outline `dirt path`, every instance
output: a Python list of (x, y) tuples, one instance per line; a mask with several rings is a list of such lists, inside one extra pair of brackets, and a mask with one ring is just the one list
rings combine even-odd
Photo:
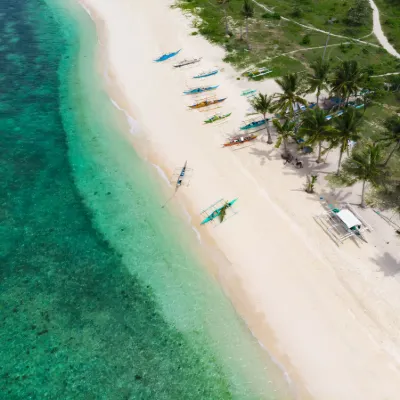
[(373, 0), (369, 0), (371, 7), (373, 11), (373, 31), (379, 42), (384, 49), (389, 53), (399, 59), (400, 59), (400, 55), (395, 49), (389, 42), (382, 29), (380, 18), (379, 10)]
[[(376, 5), (373, 0), (369, 0), (371, 7), (373, 11), (373, 32), (381, 45), (377, 45), (360, 39), (351, 38), (346, 36), (331, 33), (331, 36), (353, 41), (363, 44), (379, 48), (382, 47), (389, 53), (395, 57), (400, 59), (400, 55), (389, 42), (384, 33), (381, 26), (380, 20), (379, 11)], [(294, 20), (281, 16), (282, 20), (288, 21), (304, 28), (318, 32), (328, 34), (329, 32), (314, 27), (309, 25), (305, 25), (298, 22)], [(263, 9), (268, 12), (273, 13), (274, 11), (266, 6), (257, 2), (256, 0), (252, 0), (255, 4)]]

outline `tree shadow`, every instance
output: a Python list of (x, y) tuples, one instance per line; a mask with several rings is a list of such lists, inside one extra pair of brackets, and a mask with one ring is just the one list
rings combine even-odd
[(385, 276), (394, 276), (400, 273), (400, 261), (394, 258), (390, 253), (386, 252), (382, 255), (375, 258), (371, 258), (373, 262), (375, 262), (378, 266)]
[(270, 162), (281, 158), (279, 154), (277, 155), (275, 151), (276, 150), (273, 146), (271, 149), (265, 150), (258, 149), (254, 147), (251, 150), (250, 154), (254, 155), (260, 158), (261, 159), (260, 164), (261, 166), (265, 165), (267, 158)]

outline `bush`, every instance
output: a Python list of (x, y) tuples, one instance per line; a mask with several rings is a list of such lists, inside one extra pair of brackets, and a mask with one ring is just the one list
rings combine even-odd
[(366, 24), (369, 20), (371, 13), (371, 8), (368, 0), (356, 0), (354, 6), (350, 8), (347, 14), (347, 24), (354, 26), (360, 26)]
[(292, 17), (296, 18), (300, 18), (303, 14), (302, 10), (298, 7), (296, 6), (293, 10), (291, 14)]
[(275, 13), (271, 13), (267, 12), (267, 13), (262, 14), (262, 18), (267, 19), (273, 19), (280, 20), (281, 18), (280, 14), (273, 12)]
[(300, 44), (305, 45), (309, 45), (311, 43), (311, 39), (309, 34), (308, 34), (304, 35), (304, 36), (301, 41)]

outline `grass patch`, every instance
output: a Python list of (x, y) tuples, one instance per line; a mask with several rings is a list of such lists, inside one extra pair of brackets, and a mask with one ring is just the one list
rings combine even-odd
[[(371, 26), (367, 24), (362, 27), (353, 27), (350, 32), (344, 21), (348, 10), (356, 0), (329, 1), (325, 0), (306, 0), (293, 13), (298, 0), (263, 0), (275, 13), (269, 13), (255, 5), (254, 10), (254, 17), (249, 22), (249, 34), (250, 50), (245, 40), (245, 22), (241, 12), (243, 0), (231, 0), (226, 6), (226, 12), (228, 17), (229, 35), (226, 35), (224, 9), (216, 0), (178, 0), (177, 5), (184, 11), (193, 15), (193, 28), (212, 42), (223, 46), (226, 51), (225, 61), (240, 69), (247, 69), (252, 66), (257, 67), (272, 67), (273, 73), (260, 78), (262, 79), (279, 76), (286, 73), (307, 70), (311, 62), (322, 55), (327, 38), (326, 34), (314, 31), (280, 18), (281, 15), (318, 28), (327, 29), (326, 22), (331, 16), (333, 11), (338, 11), (334, 14), (338, 21), (332, 27), (332, 32), (349, 35), (355, 37), (361, 37), (370, 33)], [(383, 49), (331, 36), (325, 57), (332, 59), (333, 66), (339, 64), (341, 60), (355, 59), (363, 66), (370, 66), (374, 74), (382, 74), (397, 71), (400, 67), (399, 60), (391, 56)], [(372, 35), (364, 40), (377, 43)], [(337, 10), (340, 3), (342, 8)]]
[(282, 16), (292, 19), (300, 23), (328, 31), (329, 27), (327, 21), (334, 16), (336, 20), (332, 27), (332, 33), (339, 34), (355, 38), (367, 35), (372, 31), (372, 13), (369, 19), (368, 23), (360, 26), (351, 26), (347, 25), (347, 14), (349, 9), (355, 4), (355, 0), (304, 0), (300, 2), (297, 0), (259, 0), (259, 3), (266, 6)]
[(399, 1), (393, 0), (375, 0), (375, 2), (380, 11), (380, 17), (383, 30), (389, 41), (395, 48), (400, 53), (400, 5)]

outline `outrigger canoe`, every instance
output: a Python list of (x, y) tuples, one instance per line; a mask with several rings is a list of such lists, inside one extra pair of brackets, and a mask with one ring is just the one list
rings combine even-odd
[(196, 88), (188, 90), (189, 91), (184, 91), (184, 94), (188, 95), (192, 94), (196, 94), (208, 91), (216, 90), (219, 86), (220, 85), (214, 85), (216, 86), (200, 87)]
[(207, 124), (211, 123), (228, 118), (232, 113), (224, 114), (222, 115), (218, 113), (205, 120), (204, 123)]
[(242, 144), (251, 141), (257, 138), (259, 136), (255, 134), (250, 134), (246, 136), (236, 136), (231, 138), (227, 143), (223, 144), (223, 147), (227, 147)]
[(204, 100), (200, 102), (190, 106), (188, 106), (192, 109), (196, 109), (206, 107), (222, 102), (226, 100), (226, 98), (221, 98), (223, 99), (209, 100)]
[(208, 77), (214, 75), (216, 75), (219, 71), (217, 68), (216, 70), (206, 71), (208, 72), (203, 72), (199, 74), (194, 76), (193, 78), (196, 79)]
[(266, 120), (262, 119), (264, 120), (253, 121), (241, 127), (240, 126), (240, 130), (246, 130), (258, 127), (266, 123)]
[(182, 184), (182, 182), (186, 172), (187, 165), (187, 161), (186, 161), (181, 171), (176, 183), (176, 191)]
[(161, 62), (169, 59), (177, 55), (181, 50), (181, 49), (175, 52), (167, 53), (159, 57), (159, 58), (153, 61), (157, 62)]
[(246, 89), (248, 90), (244, 90), (241, 94), (241, 96), (245, 96), (256, 95), (254, 94), (258, 91), (255, 89)]
[(201, 222), (201, 225), (205, 224), (213, 220), (218, 217), (221, 213), (222, 210), (225, 209), (232, 207), (232, 205), (239, 199), (237, 198), (233, 200), (216, 209)]
[(201, 58), (185, 59), (178, 63), (174, 65), (173, 64), (174, 68), (179, 68), (185, 66), (194, 64), (200, 62), (202, 58), (200, 57)]
[(258, 77), (266, 75), (272, 72), (272, 70), (267, 68), (259, 68), (261, 69), (254, 70), (248, 73), (248, 76), (253, 79)]

